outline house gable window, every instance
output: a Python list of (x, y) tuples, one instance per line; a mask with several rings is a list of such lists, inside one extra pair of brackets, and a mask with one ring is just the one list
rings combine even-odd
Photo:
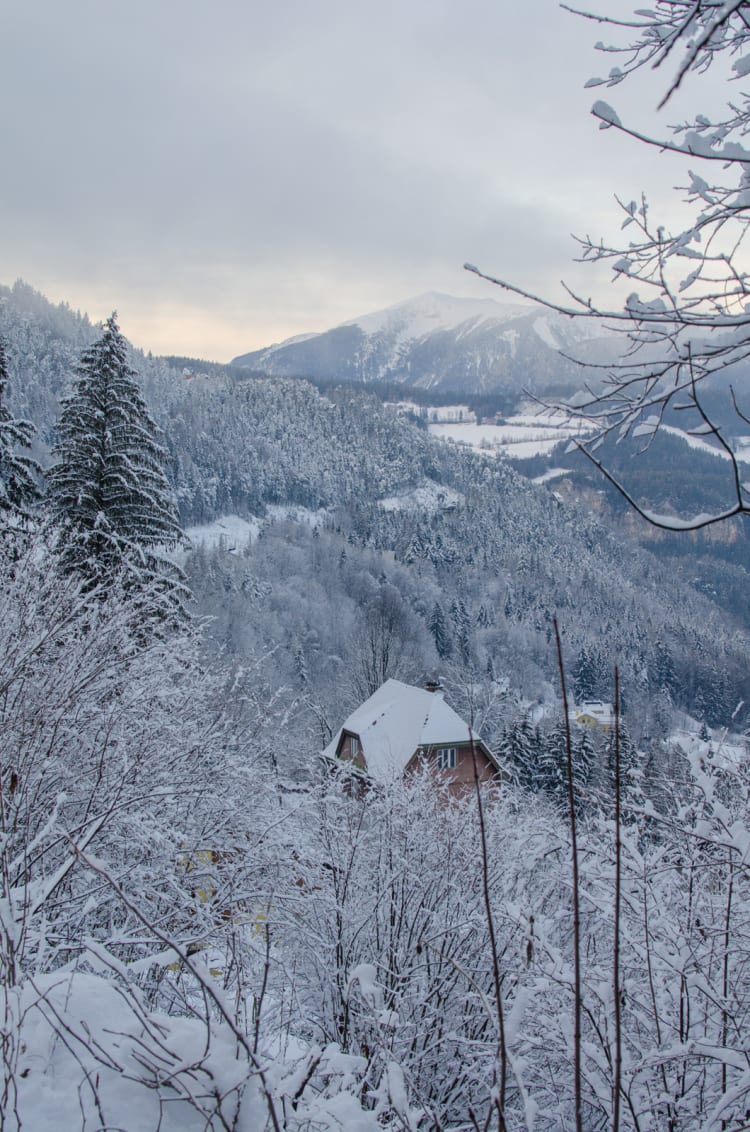
[(350, 759), (355, 760), (360, 752), (360, 742), (357, 736), (352, 735), (349, 740)]
[(457, 751), (455, 747), (437, 748), (437, 765), (439, 770), (451, 770), (456, 768), (457, 762)]

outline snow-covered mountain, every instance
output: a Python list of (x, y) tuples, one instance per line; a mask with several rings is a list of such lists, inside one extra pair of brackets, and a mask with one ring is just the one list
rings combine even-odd
[(458, 298), (431, 292), (345, 323), (324, 332), (295, 338), (235, 358), (233, 366), (280, 376), (301, 376), (317, 379), (334, 377), (356, 382), (392, 381), (419, 388), (474, 393), (508, 389), (540, 391), (554, 387), (578, 386), (582, 379), (582, 368), (560, 354), (569, 354), (584, 361), (606, 361), (614, 354), (615, 340), (600, 325), (585, 319), (573, 320), (533, 305), (501, 304), (491, 299)]

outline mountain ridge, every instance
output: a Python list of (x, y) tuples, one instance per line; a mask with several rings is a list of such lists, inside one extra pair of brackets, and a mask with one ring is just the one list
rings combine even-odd
[(394, 382), (413, 388), (476, 394), (512, 389), (544, 392), (553, 388), (576, 389), (583, 381), (580, 363), (603, 363), (614, 355), (612, 333), (585, 318), (577, 322), (533, 304), (501, 304), (492, 299), (476, 299), (429, 292), (358, 317), (319, 333), (297, 336), (236, 357), (230, 364), (236, 369), (282, 377), (333, 378), (363, 384)]

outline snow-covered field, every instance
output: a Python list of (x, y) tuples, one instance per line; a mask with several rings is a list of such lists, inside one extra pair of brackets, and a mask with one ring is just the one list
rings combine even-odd
[(545, 472), (538, 476), (533, 478), (532, 482), (538, 484), (542, 484), (561, 478), (570, 474), (570, 469), (562, 468), (550, 468)]
[[(434, 409), (429, 409), (429, 430), (432, 435), (450, 442), (464, 445), (477, 451), (513, 459), (521, 459), (550, 454), (560, 441), (577, 437), (583, 439), (594, 431), (593, 421), (590, 426), (584, 422), (572, 421), (562, 413), (549, 412), (516, 414), (500, 424), (478, 424), (455, 413), (450, 416), (433, 417)], [(659, 430), (682, 440), (694, 449), (726, 459), (728, 454), (705, 438), (660, 423)], [(735, 438), (735, 450), (738, 461), (750, 464), (750, 436)], [(647, 421), (635, 430), (634, 436), (646, 437), (654, 431)], [(546, 474), (547, 479), (562, 473), (558, 470)], [(451, 411), (465, 407), (452, 405)]]
[(520, 413), (509, 418), (501, 424), (478, 424), (462, 422), (432, 423), (428, 427), (431, 434), (442, 439), (468, 446), (475, 450), (512, 459), (522, 459), (550, 453), (560, 441), (587, 434), (590, 430), (561, 413), (545, 412), (541, 413)]

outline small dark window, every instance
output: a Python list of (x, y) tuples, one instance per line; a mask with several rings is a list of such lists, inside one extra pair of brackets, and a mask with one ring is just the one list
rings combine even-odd
[(438, 769), (443, 770), (455, 769), (457, 764), (457, 751), (455, 747), (449, 748), (439, 748), (437, 751), (437, 761)]

